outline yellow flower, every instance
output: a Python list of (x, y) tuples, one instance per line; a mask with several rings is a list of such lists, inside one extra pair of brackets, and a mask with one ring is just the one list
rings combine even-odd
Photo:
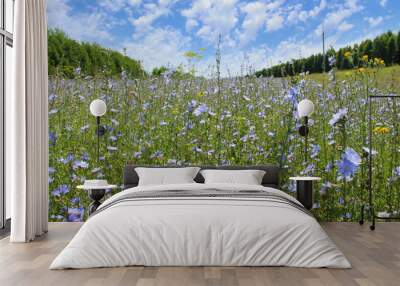
[(367, 62), (369, 58), (367, 54), (365, 55), (363, 55), (362, 60), (366, 62)]
[(380, 63), (380, 65), (384, 66), (385, 64), (384, 60), (381, 60)]
[(378, 58), (374, 58), (374, 62), (375, 64), (379, 64), (382, 60), (383, 59)]
[(387, 127), (375, 127), (373, 130), (374, 133), (379, 134), (388, 134), (390, 131), (391, 130)]
[(380, 133), (383, 134), (388, 134), (390, 131), (391, 130), (387, 127), (383, 127), (380, 129)]
[(344, 56), (347, 58), (351, 57), (352, 55), (353, 54), (349, 51), (345, 52)]
[(172, 114), (174, 115), (178, 115), (180, 113), (178, 109), (179, 108), (175, 108), (172, 110)]
[(184, 53), (184, 56), (189, 59), (201, 59), (202, 56), (197, 53), (193, 51), (188, 51)]
[(358, 69), (358, 72), (361, 73), (365, 72), (365, 68), (362, 67)]

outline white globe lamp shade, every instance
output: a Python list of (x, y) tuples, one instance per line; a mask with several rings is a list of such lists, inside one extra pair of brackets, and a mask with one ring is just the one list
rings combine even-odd
[(97, 100), (93, 100), (90, 105), (90, 110), (91, 114), (97, 117), (101, 117), (102, 116), (106, 113), (107, 109), (106, 103), (103, 100), (99, 99), (95, 99)]
[(312, 101), (307, 99), (303, 99), (305, 100), (300, 101), (298, 105), (298, 114), (300, 118), (305, 117), (307, 117), (311, 115), (314, 111), (314, 105)]

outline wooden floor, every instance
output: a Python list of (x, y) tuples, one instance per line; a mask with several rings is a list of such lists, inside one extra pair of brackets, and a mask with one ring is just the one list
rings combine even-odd
[(132, 285), (143, 286), (164, 285), (168, 286), (191, 285), (223, 285), (232, 286), (239, 285), (248, 286), (275, 285), (365, 285), (400, 285), (400, 223), (379, 223), (375, 232), (369, 231), (368, 226), (360, 226), (355, 223), (331, 223), (323, 224), (324, 228), (350, 261), (354, 267), (348, 270), (332, 269), (309, 269), (278, 267), (135, 267), (92, 269), (86, 270), (48, 270), (48, 266), (54, 258), (74, 235), (81, 225), (77, 223), (52, 223), (46, 236), (28, 244), (10, 244), (7, 238), (0, 241), (0, 286), (35, 285), (50, 285), (55, 286), (70, 285)]

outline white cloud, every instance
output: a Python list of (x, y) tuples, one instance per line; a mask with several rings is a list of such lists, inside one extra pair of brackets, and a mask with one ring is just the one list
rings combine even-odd
[(190, 7), (181, 11), (181, 15), (185, 17), (187, 22), (187, 26), (192, 27), (195, 20), (199, 24), (196, 33), (197, 36), (208, 42), (215, 44), (218, 37), (221, 34), (224, 39), (231, 42), (230, 34), (238, 22), (238, 11), (237, 4), (238, 0), (222, 0), (218, 1), (208, 0), (194, 0)]
[(151, 30), (151, 32), (140, 35), (135, 35), (132, 40), (129, 40), (123, 43), (121, 48), (127, 48), (127, 54), (133, 58), (138, 59), (142, 62), (146, 70), (150, 71), (155, 67), (166, 66), (170, 65), (175, 67), (182, 63), (185, 63), (185, 59), (183, 55), (185, 51), (189, 50), (190, 38), (183, 36), (179, 31), (169, 28), (157, 28)]
[(242, 45), (254, 40), (255, 40), (260, 29), (264, 27), (267, 32), (271, 32), (276, 31), (280, 29), (284, 26), (285, 18), (285, 10), (282, 6), (285, 2), (285, 0), (279, 0), (270, 2), (262, 1), (255, 1), (244, 4), (240, 6), (240, 10), (242, 14), (246, 14), (240, 28), (236, 30), (236, 34), (239, 38), (239, 40)]
[(289, 39), (280, 42), (270, 55), (269, 60), (270, 64), (274, 65), (280, 63), (278, 62), (283, 62), (288, 61), (292, 59), (297, 59), (301, 57), (306, 57), (311, 55), (317, 53), (321, 52), (321, 46), (320, 42), (315, 41), (303, 40), (300, 41), (295, 39)]
[(191, 30), (199, 25), (197, 21), (194, 19), (188, 19), (186, 22), (185, 27), (187, 31), (191, 31)]
[(117, 12), (123, 9), (139, 6), (141, 4), (142, 0), (98, 0), (98, 4), (105, 9), (112, 12)]
[(320, 5), (313, 8), (313, 9), (309, 11), (308, 15), (313, 18), (317, 16), (327, 7), (327, 3), (326, 0), (321, 0), (320, 4), (318, 4)]
[(325, 18), (323, 24), (319, 25), (315, 32), (317, 35), (321, 35), (324, 28), (327, 31), (331, 30), (335, 30), (343, 24), (346, 19), (359, 12), (363, 10), (364, 8), (360, 1), (361, 0), (345, 0), (344, 3), (335, 7), (334, 11), (328, 13)]
[(287, 18), (288, 22), (292, 24), (300, 22), (305, 22), (309, 20), (318, 16), (321, 12), (327, 8), (327, 4), (326, 0), (321, 0), (319, 4), (312, 9), (310, 10), (303, 10), (303, 5), (299, 4), (289, 7), (288, 15)]
[(279, 14), (275, 14), (270, 18), (268, 19), (266, 24), (267, 30), (271, 32), (274, 31), (278, 30), (282, 28), (284, 23), (284, 18)]
[(176, 1), (172, 0), (159, 0), (157, 4), (155, 3), (147, 3), (143, 4), (144, 12), (142, 15), (137, 18), (131, 18), (130, 21), (135, 27), (138, 31), (144, 31), (150, 28), (154, 21), (163, 16), (167, 15), (171, 13), (171, 6)]
[(238, 32), (239, 38), (241, 43), (244, 44), (248, 43), (250, 41), (255, 39), (260, 28), (264, 26), (267, 18), (267, 4), (260, 1), (252, 2), (243, 5), (240, 10), (246, 15), (243, 21), (241, 26), (242, 32)]
[(364, 20), (367, 21), (372, 28), (377, 26), (381, 24), (383, 21), (383, 17), (380, 16), (375, 18), (373, 17), (365, 17)]
[(128, 4), (132, 5), (133, 6), (137, 6), (142, 3), (142, 0), (128, 0)]
[(241, 5), (240, 10), (245, 16), (241, 26), (236, 32), (239, 38), (241, 44), (246, 44), (256, 38), (261, 27), (265, 26), (266, 32), (272, 32), (277, 31), (288, 25), (292, 25), (301, 22), (305, 22), (317, 17), (323, 10), (327, 8), (327, 0), (321, 0), (311, 10), (303, 10), (303, 4), (289, 5), (284, 5), (287, 0), (266, 1), (260, 0), (251, 2)]
[(341, 32), (345, 32), (351, 30), (354, 26), (353, 24), (349, 24), (349, 23), (345, 21), (341, 23), (337, 28), (338, 31)]
[(61, 29), (74, 39), (78, 40), (93, 41), (112, 41), (112, 36), (109, 30), (112, 25), (112, 20), (109, 15), (97, 10), (90, 13), (72, 13), (72, 9), (68, 4), (68, 0), (47, 0), (47, 8), (48, 26), (52, 28), (57, 28)]
[(380, 0), (379, 3), (382, 7), (385, 7), (387, 3), (387, 0)]

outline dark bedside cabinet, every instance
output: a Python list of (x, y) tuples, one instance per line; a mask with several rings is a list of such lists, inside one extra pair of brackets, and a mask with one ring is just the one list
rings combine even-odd
[(290, 177), (289, 179), (293, 181), (296, 181), (297, 200), (302, 203), (304, 207), (310, 210), (313, 208), (313, 182), (321, 180), (321, 178), (317, 177)]

